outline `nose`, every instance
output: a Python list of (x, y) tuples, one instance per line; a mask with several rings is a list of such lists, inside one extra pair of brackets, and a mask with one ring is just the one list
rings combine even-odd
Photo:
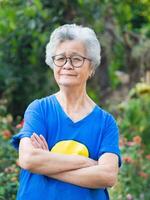
[(72, 66), (70, 58), (66, 58), (66, 62), (63, 67), (63, 69), (73, 69), (73, 66)]

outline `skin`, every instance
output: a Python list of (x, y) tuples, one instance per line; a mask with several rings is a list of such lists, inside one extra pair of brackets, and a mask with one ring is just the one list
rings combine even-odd
[[(34, 173), (38, 173), (60, 180), (80, 186), (90, 188), (110, 187), (114, 185), (116, 181), (118, 172), (118, 156), (114, 154), (110, 153), (105, 153), (100, 157), (98, 161), (93, 160), (89, 158), (83, 156), (73, 155), (64, 155), (56, 154), (49, 152), (47, 143), (43, 137), (38, 135), (34, 133), (31, 138), (25, 138), (21, 139), (19, 149), (19, 162), (21, 167), (30, 171)], [(61, 68), (56, 66), (54, 68), (54, 76), (57, 83), (60, 89), (55, 95), (57, 99), (61, 105), (68, 116), (75, 122), (80, 120), (89, 114), (94, 108), (95, 104), (88, 96), (86, 92), (86, 84), (89, 77), (92, 73), (91, 62), (88, 60), (86, 60), (81, 68), (76, 68), (72, 67), (69, 61)], [(68, 57), (74, 54), (77, 54), (86, 57), (86, 52), (83, 43), (79, 41), (74, 41), (65, 41), (59, 45), (56, 51), (56, 55), (62, 54)]]
[[(95, 104), (88, 96), (86, 92), (86, 84), (89, 77), (92, 73), (91, 63), (89, 60), (85, 60), (83, 66), (79, 68), (75, 68), (71, 66), (71, 65), (68, 61), (62, 68), (55, 66), (54, 69), (54, 76), (57, 83), (60, 89), (60, 90), (56, 95), (57, 98), (64, 110), (73, 121), (77, 121), (84, 117), (89, 113), (90, 113), (95, 105)], [(65, 41), (59, 45), (56, 51), (56, 55), (63, 54), (67, 57), (76, 54), (86, 57), (87, 57), (85, 51), (84, 45), (79, 41)]]
[[(86, 158), (82, 156), (77, 156), (73, 155), (67, 156), (69, 155), (63, 155), (49, 152), (49, 151), (42, 149), (44, 148), (35, 148), (35, 146), (37, 147), (37, 142), (33, 145), (30, 138), (24, 138), (20, 140), (19, 151), (19, 164), (21, 168), (26, 169), (32, 172), (49, 176), (55, 174), (66, 171), (71, 170), (87, 167), (95, 165), (97, 162), (89, 158)], [(40, 143), (39, 140), (38, 143)]]
[[(114, 154), (109, 153), (105, 153), (98, 162), (93, 163), (93, 166), (90, 166), (85, 168), (81, 168), (76, 170), (72, 170), (60, 173), (49, 175), (48, 176), (52, 178), (71, 183), (79, 186), (91, 188), (110, 187), (114, 185), (117, 173), (118, 172), (117, 168), (117, 162), (115, 167), (113, 163), (108, 165), (108, 161), (111, 162), (116, 160), (117, 156), (114, 157)], [(31, 137), (31, 142), (34, 147), (35, 148), (44, 149), (42, 150), (49, 151), (46, 140), (44, 138), (42, 135), (38, 136), (38, 135), (34, 133)], [(102, 172), (100, 171), (101, 169), (102, 171)], [(105, 166), (105, 171), (104, 169)], [(108, 181), (109, 178), (109, 183)]]

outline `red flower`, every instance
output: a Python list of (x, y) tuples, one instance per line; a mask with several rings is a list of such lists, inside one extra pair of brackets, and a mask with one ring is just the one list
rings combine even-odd
[(135, 142), (137, 144), (141, 144), (142, 140), (143, 139), (139, 136), (135, 136), (134, 138), (133, 136), (133, 142)]
[(8, 130), (4, 130), (2, 134), (4, 139), (10, 139), (11, 135), (12, 135), (10, 131)]
[(139, 176), (144, 177), (142, 178), (147, 179), (149, 175), (146, 173), (142, 171), (140, 173), (139, 171)]
[(135, 162), (134, 161), (131, 157), (127, 156), (125, 157), (123, 157), (123, 161), (128, 164)]
[(17, 130), (18, 129), (22, 128), (24, 123), (24, 119), (17, 125), (16, 126)]
[(146, 157), (149, 161), (150, 159), (150, 154), (146, 155)]

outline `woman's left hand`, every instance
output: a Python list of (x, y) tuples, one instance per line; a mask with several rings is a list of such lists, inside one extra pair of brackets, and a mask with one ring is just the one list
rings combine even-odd
[(34, 148), (37, 148), (49, 151), (48, 145), (44, 137), (41, 135), (40, 136), (35, 133), (33, 133), (33, 134), (30, 139), (31, 139), (31, 142)]

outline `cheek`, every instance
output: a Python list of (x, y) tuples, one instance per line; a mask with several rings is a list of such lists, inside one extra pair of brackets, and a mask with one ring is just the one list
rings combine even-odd
[(84, 80), (88, 80), (90, 73), (89, 71), (84, 72), (86, 71), (84, 71), (81, 75), (81, 76)]
[(53, 73), (55, 80), (59, 79), (58, 78), (58, 70), (55, 69)]
[(81, 83), (87, 82), (89, 75), (86, 73), (80, 73), (77, 79), (79, 80), (77, 81), (83, 82)]

